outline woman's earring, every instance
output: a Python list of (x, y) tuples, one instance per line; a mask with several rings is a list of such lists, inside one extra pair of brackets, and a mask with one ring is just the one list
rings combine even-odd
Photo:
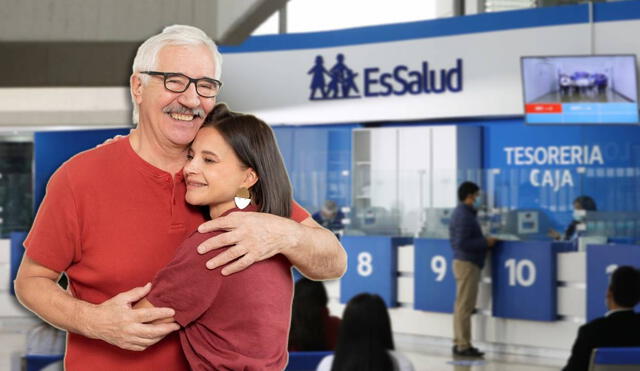
[(251, 198), (249, 190), (245, 187), (241, 187), (236, 193), (234, 200), (234, 201), (236, 205), (239, 209), (243, 209), (245, 208), (250, 204)]

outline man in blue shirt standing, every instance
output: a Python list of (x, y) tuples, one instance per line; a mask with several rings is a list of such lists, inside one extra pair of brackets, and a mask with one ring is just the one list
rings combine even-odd
[(473, 357), (481, 357), (485, 354), (471, 345), (471, 316), (475, 307), (479, 286), (481, 271), (483, 267), (487, 251), (496, 244), (496, 239), (491, 237), (485, 238), (477, 220), (477, 210), (480, 204), (480, 187), (473, 182), (463, 182), (458, 189), (458, 198), (460, 202), (452, 214), (449, 228), (451, 245), (454, 252), (453, 269), (456, 282), (456, 298), (454, 310), (454, 339), (453, 354), (458, 356)]

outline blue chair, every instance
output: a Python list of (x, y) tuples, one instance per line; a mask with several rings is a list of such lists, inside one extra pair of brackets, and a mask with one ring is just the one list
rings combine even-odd
[(591, 359), (590, 371), (623, 371), (640, 370), (640, 347), (621, 347), (619, 348), (598, 348), (594, 349)]
[(288, 371), (315, 371), (317, 366), (324, 357), (333, 354), (333, 351), (304, 351), (300, 352), (289, 352), (289, 361), (285, 370)]
[(55, 355), (28, 355), (23, 356), (23, 371), (39, 371), (52, 364), (59, 361), (63, 360), (64, 356), (63, 354)]

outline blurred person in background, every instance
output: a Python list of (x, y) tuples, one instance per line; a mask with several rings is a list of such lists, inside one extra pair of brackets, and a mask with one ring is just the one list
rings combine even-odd
[(374, 294), (362, 293), (352, 298), (347, 304), (345, 308), (335, 353), (322, 359), (316, 370), (323, 371), (414, 371), (413, 365), (410, 360), (400, 352), (395, 351), (393, 336), (389, 314), (386, 305), (380, 296)]
[(330, 230), (339, 238), (345, 227), (344, 226), (343, 221), (345, 217), (344, 213), (339, 209), (338, 205), (334, 201), (330, 200), (326, 200), (323, 205), (320, 211), (315, 212), (312, 216), (315, 221), (320, 225)]
[(340, 324), (340, 317), (331, 316), (328, 307), (328, 296), (323, 282), (317, 281), (313, 281), (303, 277), (296, 282), (293, 296), (291, 325), (289, 339), (289, 351), (311, 351), (334, 350), (336, 345)]
[(578, 225), (584, 222), (584, 219), (586, 215), (586, 211), (597, 211), (597, 207), (595, 201), (589, 196), (583, 195), (576, 198), (573, 202), (573, 207), (572, 220), (565, 230), (563, 234), (553, 229), (550, 229), (548, 235), (555, 240), (559, 240), (572, 241), (576, 239), (578, 235)]

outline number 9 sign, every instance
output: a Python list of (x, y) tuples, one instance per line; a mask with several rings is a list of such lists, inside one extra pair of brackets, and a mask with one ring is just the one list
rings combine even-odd
[(448, 240), (440, 239), (414, 239), (414, 308), (420, 310), (449, 313), (453, 313), (453, 307), (455, 299), (455, 280), (453, 276), (451, 267), (453, 258), (453, 253)]
[(440, 255), (436, 255), (432, 257), (431, 262), (431, 269), (436, 275), (436, 281), (440, 282), (444, 280), (447, 270), (447, 262), (444, 257), (445, 256)]

